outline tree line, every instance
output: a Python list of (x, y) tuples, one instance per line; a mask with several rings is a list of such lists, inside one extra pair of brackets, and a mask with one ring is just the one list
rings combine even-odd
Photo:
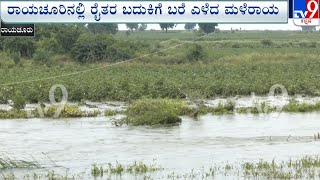
[[(132, 58), (137, 52), (148, 48), (148, 43), (126, 38), (117, 38), (112, 35), (118, 33), (118, 24), (48, 24), (40, 24), (36, 26), (36, 35), (34, 38), (26, 37), (12, 37), (8, 38), (0, 37), (0, 52), (7, 52), (17, 65), (21, 59), (33, 59), (35, 62), (48, 64), (52, 58), (58, 55), (66, 55), (79, 62), (83, 63), (88, 62), (111, 61)], [(207, 34), (215, 31), (217, 24), (198, 24), (200, 29)], [(143, 31), (147, 29), (147, 24), (127, 24), (128, 29), (131, 31), (138, 30)], [(160, 28), (165, 31), (174, 28), (176, 24), (168, 24), (160, 24)], [(185, 26), (187, 30), (191, 30), (195, 28), (197, 24), (186, 24)]]
[[(202, 24), (198, 24), (200, 30), (201, 30), (207, 34), (211, 33), (215, 31), (216, 27), (219, 24), (215, 23), (200, 23)], [(139, 24), (131, 23), (130, 24), (126, 24), (127, 29), (128, 29), (131, 31), (137, 30), (142, 31), (146, 29), (147, 27), (147, 25), (145, 24), (141, 24), (139, 27)], [(161, 29), (167, 32), (169, 29), (173, 29), (178, 24), (170, 23), (163, 23), (159, 24)], [(185, 30), (186, 30), (190, 31), (196, 28), (197, 24), (195, 23), (188, 23), (184, 25)]]

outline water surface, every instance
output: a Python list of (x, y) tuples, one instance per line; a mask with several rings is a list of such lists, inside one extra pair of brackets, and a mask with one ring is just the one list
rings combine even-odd
[(277, 117), (272, 114), (266, 115), (221, 115), (217, 116), (209, 115), (202, 116), (196, 120), (184, 116), (180, 126), (168, 127), (130, 127), (126, 126), (118, 127), (113, 126), (110, 119), (105, 117), (70, 119), (34, 119), (0, 120), (0, 139), (1, 153), (8, 154), (17, 158), (31, 155), (38, 160), (40, 164), (52, 165), (52, 161), (57, 165), (67, 167), (73, 172), (81, 172), (85, 169), (90, 169), (93, 163), (113, 163), (117, 161), (123, 164), (128, 164), (138, 160), (148, 163), (155, 162), (169, 172), (185, 173), (193, 169), (199, 169), (203, 167), (209, 167), (216, 163), (227, 162), (256, 161), (260, 159), (269, 160), (286, 160), (307, 155), (319, 155), (320, 140), (315, 142), (313, 135), (320, 132), (320, 113), (282, 113)]

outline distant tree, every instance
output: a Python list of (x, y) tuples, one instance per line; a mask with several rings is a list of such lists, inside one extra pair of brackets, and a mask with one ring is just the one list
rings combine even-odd
[(137, 30), (139, 26), (139, 24), (131, 23), (130, 24), (126, 24), (127, 29), (132, 30), (130, 31)]
[(104, 61), (110, 61), (114, 60), (115, 57), (118, 52), (115, 46), (117, 42), (115, 38), (111, 35), (99, 34), (94, 34), (86, 33), (88, 34), (83, 34), (79, 37), (72, 50), (71, 53), (77, 62), (84, 63), (92, 63)]
[(13, 53), (17, 53), (18, 56), (23, 57), (32, 57), (33, 54), (35, 50), (35, 40), (34, 38), (24, 37), (11, 37), (9, 38), (5, 38), (3, 44), (4, 42), (4, 50), (5, 50), (13, 54)]
[(140, 24), (138, 28), (139, 31), (145, 31), (147, 28), (147, 24)]
[(216, 23), (200, 23), (202, 24), (198, 24), (199, 28), (204, 32), (207, 34), (214, 32), (216, 28), (217, 25), (218, 27), (218, 24)]
[[(53, 49), (50, 49), (56, 52), (66, 52), (70, 51), (73, 46), (73, 45), (81, 34), (85, 31), (85, 29), (82, 25), (68, 24), (42, 24), (37, 26), (37, 37), (36, 35), (37, 42), (42, 41), (44, 41), (52, 47), (53, 46), (57, 46)], [(41, 48), (43, 48), (42, 46), (41, 44)], [(52, 44), (55, 43), (56, 45)]]
[(101, 33), (105, 33), (116, 34), (118, 30), (118, 24), (88, 24), (88, 26), (87, 26), (89, 30), (95, 34)]
[(71, 24), (61, 24), (64, 28), (59, 31), (58, 32), (56, 36), (57, 41), (61, 46), (64, 52), (69, 52), (73, 46), (73, 45), (77, 40), (80, 35), (84, 32), (83, 26)]
[(185, 24), (184, 28), (189, 31), (195, 28), (196, 26), (196, 24), (194, 23), (189, 23)]
[(171, 23), (163, 23), (159, 24), (162, 30), (165, 30), (167, 33), (168, 29), (173, 29), (174, 26), (175, 28), (175, 24)]

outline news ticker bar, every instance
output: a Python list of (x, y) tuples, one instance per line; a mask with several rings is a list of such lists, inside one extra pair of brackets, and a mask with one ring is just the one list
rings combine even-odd
[(1, 1), (1, 19), (6, 23), (288, 23), (288, 0), (260, 1), (212, 1), (192, 1), (187, 1)]

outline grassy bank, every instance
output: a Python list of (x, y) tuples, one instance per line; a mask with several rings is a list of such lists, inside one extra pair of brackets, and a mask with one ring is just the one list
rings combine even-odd
[[(136, 126), (141, 125), (147, 125), (151, 126), (158, 125), (177, 125), (181, 123), (181, 119), (180, 116), (187, 116), (196, 118), (202, 115), (211, 114), (215, 115), (232, 114), (243, 114), (247, 113), (252, 114), (257, 114), (277, 112), (297, 113), (306, 112), (320, 112), (320, 102), (310, 103), (302, 103), (292, 99), (286, 105), (278, 107), (272, 106), (266, 102), (254, 103), (252, 107), (240, 107), (236, 106), (235, 101), (230, 99), (223, 103), (221, 102), (214, 106), (209, 106), (205, 104), (205, 101), (197, 99), (192, 101), (175, 99), (160, 99), (162, 98), (155, 99), (141, 98), (143, 99), (135, 100), (130, 102), (128, 108), (120, 110), (106, 110), (103, 112), (105, 117), (121, 114), (127, 117), (114, 121), (115, 126), (124, 124)], [(28, 112), (24, 110), (13, 109), (8, 111), (4, 110), (0, 110), (0, 119), (9, 119), (28, 118), (32, 117), (39, 118), (43, 117), (48, 118), (54, 118), (58, 108), (57, 106), (50, 106), (41, 110), (37, 109)], [(81, 111), (78, 106), (66, 105), (61, 110), (61, 112), (58, 117), (63, 118), (92, 117), (96, 117), (102, 113), (98, 111)]]

